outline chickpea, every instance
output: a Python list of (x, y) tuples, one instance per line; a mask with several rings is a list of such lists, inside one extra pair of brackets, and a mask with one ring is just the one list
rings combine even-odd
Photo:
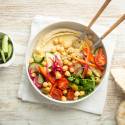
[(64, 101), (66, 101), (68, 99), (64, 96), (62, 96), (61, 100)]
[(41, 63), (45, 66), (47, 64), (46, 61), (44, 61)]
[(34, 77), (36, 76), (36, 73), (32, 73), (31, 76)]
[(76, 60), (72, 60), (73, 65), (75, 62), (76, 64)]
[(60, 52), (64, 52), (64, 47), (60, 47), (60, 51), (59, 49)]
[(43, 85), (43, 87), (48, 87), (48, 82), (44, 82)]
[(72, 74), (74, 71), (75, 71), (73, 67), (72, 67), (69, 69)]
[(67, 65), (69, 61), (66, 59), (62, 62)]
[(56, 50), (59, 51), (60, 51), (60, 46), (56, 46)]
[(43, 93), (48, 94), (50, 91), (50, 87), (45, 87), (47, 88), (43, 88), (42, 91)]
[(56, 79), (60, 79), (62, 76), (59, 71), (56, 71), (55, 76), (56, 74)]
[(43, 52), (40, 46), (37, 46), (35, 50), (34, 49), (34, 53), (41, 55), (42, 52), (43, 54)]
[(72, 53), (71, 56), (71, 58), (75, 58), (77, 56), (76, 53)]
[(33, 58), (30, 58), (29, 61), (29, 63), (33, 63), (34, 62)]
[(67, 94), (67, 90), (63, 90), (63, 94), (66, 95)]
[(101, 79), (99, 77), (95, 77), (95, 81), (97, 84), (101, 82), (100, 81)]
[(80, 96), (84, 96), (85, 95), (85, 91), (80, 91)]
[(53, 44), (56, 45), (60, 42), (59, 41), (57, 38), (53, 40)]
[(50, 87), (46, 87), (45, 89), (49, 94), (50, 90)]
[(75, 91), (74, 96), (77, 97), (81, 94), (80, 93), (79, 91)]
[(78, 97), (74, 97), (74, 100), (78, 100)]
[(60, 37), (59, 42), (59, 44), (63, 44), (64, 42)]
[(64, 56), (65, 56), (68, 54), (64, 51), (60, 53)]
[(69, 71), (66, 71), (65, 74), (65, 76), (70, 76), (71, 75)]
[(65, 44), (63, 45), (65, 49), (69, 48), (71, 46), (67, 43), (63, 43)]
[(63, 66), (63, 71), (67, 71), (68, 70), (68, 66), (66, 65)]
[(67, 58), (70, 62), (71, 60), (72, 59), (70, 55), (67, 55)]
[(56, 52), (56, 48), (54, 46), (51, 50), (51, 52), (55, 53)]
[(49, 81), (48, 83), (48, 87), (51, 87), (52, 85)]
[(69, 54), (70, 54), (74, 52), (74, 50), (71, 46), (70, 49), (69, 47), (67, 51), (68, 53)]
[(49, 68), (48, 71), (49, 72), (51, 72), (53, 70)]
[(68, 65), (71, 66), (72, 66), (72, 62), (68, 62)]

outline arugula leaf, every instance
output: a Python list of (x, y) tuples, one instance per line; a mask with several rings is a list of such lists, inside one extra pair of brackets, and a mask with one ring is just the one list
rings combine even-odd
[(80, 79), (78, 78), (76, 78), (74, 82), (77, 84), (81, 83), (80, 82)]
[(90, 79), (83, 79), (82, 82), (83, 87), (87, 94), (91, 92), (95, 89), (95, 79), (93, 75), (92, 75)]
[(73, 74), (69, 77), (68, 78), (69, 81), (74, 83), (74, 84), (78, 85), (78, 90), (82, 91), (83, 89), (86, 93), (87, 94), (88, 94), (92, 92), (95, 88), (96, 87), (95, 84), (95, 79), (93, 74), (91, 77), (84, 79), (80, 76), (78, 76)]
[(72, 82), (73, 80), (74, 82), (74, 77), (72, 76), (68, 77), (67, 79)]

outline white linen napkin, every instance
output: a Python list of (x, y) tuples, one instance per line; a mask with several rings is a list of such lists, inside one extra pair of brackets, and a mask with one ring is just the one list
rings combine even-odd
[[(112, 58), (114, 47), (116, 42), (116, 34), (113, 32), (115, 35), (111, 35), (114, 37), (108, 37), (108, 40), (103, 40), (104, 44), (105, 47), (108, 54), (108, 66), (106, 74), (101, 84), (103, 85), (99, 87), (95, 93), (83, 101), (75, 104), (55, 104), (55, 103), (48, 100), (43, 97), (36, 92), (34, 88), (30, 84), (25, 71), (25, 65), (23, 70), (21, 84), (19, 88), (18, 95), (18, 99), (19, 97), (22, 101), (26, 101), (35, 103), (39, 103), (54, 104), (63, 107), (73, 108), (74, 109), (88, 112), (96, 114), (102, 114), (106, 98), (107, 88), (108, 83), (108, 79), (110, 68)], [(64, 20), (51, 17), (41, 16), (37, 16), (33, 19), (31, 29), (31, 34), (28, 45), (29, 45), (32, 40), (37, 33), (45, 27), (49, 25), (50, 24), (60, 21), (62, 21)], [(93, 27), (93, 29), (96, 33), (100, 33), (99, 34), (104, 32), (104, 27), (97, 25)], [(83, 21), (77, 20), (70, 20), (72, 21), (79, 22), (82, 24), (84, 24)]]

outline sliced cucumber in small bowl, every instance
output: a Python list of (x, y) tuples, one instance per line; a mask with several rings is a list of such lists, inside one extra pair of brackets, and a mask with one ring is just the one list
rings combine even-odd
[(13, 57), (14, 53), (14, 47), (13, 42), (9, 35), (8, 35), (4, 33), (1, 33), (0, 31), (0, 67), (5, 67), (9, 66), (12, 62)]

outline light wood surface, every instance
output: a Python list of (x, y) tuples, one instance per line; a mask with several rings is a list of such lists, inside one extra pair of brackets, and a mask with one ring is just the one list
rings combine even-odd
[[(86, 24), (87, 25), (104, 1), (105, 0), (44, 0), (0, 0), (0, 30), (11, 35), (17, 45), (16, 58), (15, 62), (11, 67), (7, 68), (1, 68), (0, 71), (0, 125), (50, 125), (48, 124), (55, 125), (87, 125), (115, 125), (116, 123), (115, 118), (115, 114), (119, 103), (123, 100), (125, 95), (119, 89), (114, 82), (113, 78), (110, 75), (107, 97), (103, 114), (104, 115), (100, 116), (79, 111), (69, 110), (61, 110), (54, 107), (50, 107), (33, 104), (28, 103), (24, 103), (17, 99), (17, 93), (20, 82), (26, 47), (30, 33), (31, 19), (36, 15), (41, 15), (61, 17), (70, 18), (70, 19), (74, 18), (83, 19)], [(108, 27), (115, 22), (115, 20), (119, 18), (125, 11), (125, 0), (112, 0), (112, 1), (105, 11), (104, 13), (96, 23), (103, 25)], [(112, 63), (112, 67), (118, 67), (125, 64), (125, 22), (124, 21), (116, 30), (120, 31), (119, 32), (117, 41), (117, 45), (115, 50)]]

